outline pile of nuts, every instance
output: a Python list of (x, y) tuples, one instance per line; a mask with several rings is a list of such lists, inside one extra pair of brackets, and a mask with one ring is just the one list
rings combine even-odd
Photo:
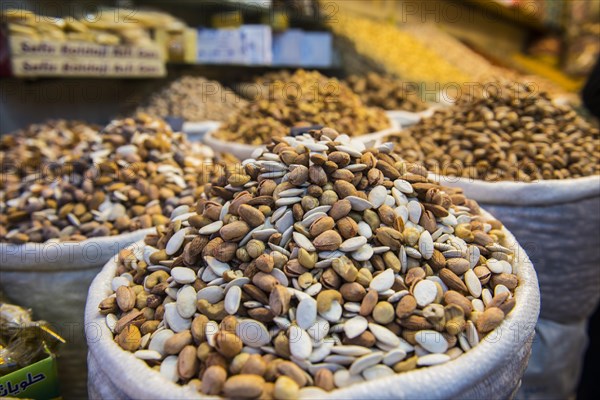
[[(114, 120), (99, 133), (83, 125), (61, 122), (35, 126), (27, 130), (3, 137), (0, 157), (8, 172), (3, 174), (0, 189), (0, 241), (18, 244), (51, 240), (76, 241), (92, 237), (110, 236), (167, 223), (172, 212), (190, 207), (202, 192), (202, 186), (214, 176), (223, 174), (223, 167), (215, 162), (212, 150), (204, 146), (188, 143), (183, 133), (174, 133), (164, 121), (141, 114), (135, 119)], [(24, 165), (14, 166), (14, 155), (25, 155)], [(53, 137), (52, 141), (46, 142), (47, 137)]]
[(443, 84), (449, 82), (457, 83), (466, 82), (472, 82), (473, 78), (468, 72), (461, 70), (419, 41), (412, 35), (403, 31), (393, 24), (386, 21), (378, 21), (364, 17), (353, 17), (345, 14), (329, 24), (332, 31), (353, 46), (353, 52), (374, 61), (380, 67), (375, 70), (384, 70), (407, 81)]
[(413, 112), (423, 111), (427, 108), (427, 104), (421, 100), (418, 94), (413, 90), (414, 88), (397, 79), (387, 76), (383, 76), (372, 72), (364, 76), (350, 76), (346, 81), (348, 85), (355, 93), (359, 95), (362, 101), (369, 106), (382, 108), (386, 110), (403, 110)]
[(428, 169), (440, 175), (456, 176), (489, 181), (507, 180), (529, 182), (538, 180), (574, 178), (600, 174), (600, 131), (584, 120), (569, 106), (554, 104), (547, 94), (534, 92), (529, 86), (517, 83), (498, 83), (494, 88), (471, 99), (466, 99), (453, 107), (438, 110), (433, 115), (408, 129), (387, 138), (397, 143), (396, 151), (408, 161), (421, 163)]
[(256, 96), (251, 104), (232, 116), (226, 124), (214, 134), (220, 140), (256, 145), (261, 145), (270, 141), (272, 137), (281, 137), (289, 134), (289, 127), (302, 127), (316, 125), (326, 126), (335, 124), (344, 133), (353, 136), (376, 132), (391, 127), (384, 110), (365, 106), (357, 95), (343, 83), (334, 78), (328, 78), (315, 71), (298, 70), (286, 80), (265, 81), (266, 88)]
[(179, 117), (187, 121), (195, 122), (208, 120), (217, 121), (225, 121), (235, 112), (247, 107), (247, 101), (241, 98), (230, 89), (222, 86), (219, 82), (200, 77), (184, 76), (174, 81), (167, 87), (151, 96), (147, 105), (138, 111), (161, 117)]
[(177, 215), (156, 235), (146, 236), (145, 245), (120, 252), (112, 285), (113, 293), (98, 305), (117, 344), (173, 382), (189, 385), (207, 395), (221, 395), (231, 398), (291, 399), (305, 396), (318, 398), (328, 391), (361, 382), (450, 361), (477, 345), (488, 333), (498, 327), (515, 305), (514, 291), (519, 283), (512, 266), (512, 250), (500, 244), (506, 236), (500, 223), (480, 215), (477, 204), (455, 189), (445, 188), (427, 178), (426, 169), (404, 161), (392, 151), (392, 143), (369, 149), (328, 127), (293, 137), (276, 138), (264, 149), (258, 149), (237, 173), (223, 176), (209, 185), (191, 213)]

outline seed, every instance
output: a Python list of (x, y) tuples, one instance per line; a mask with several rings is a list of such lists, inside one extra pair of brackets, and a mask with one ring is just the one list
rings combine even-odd
[(214, 337), (214, 346), (216, 350), (226, 358), (232, 358), (241, 352), (243, 344), (239, 337), (235, 334), (230, 332), (223, 331), (219, 331)]
[(315, 377), (314, 379), (315, 385), (327, 391), (331, 391), (335, 388), (334, 383), (333, 375), (331, 371), (325, 368), (321, 368), (315, 373)]
[(421, 330), (415, 334), (415, 339), (419, 345), (420, 345), (426, 350), (431, 353), (445, 353), (448, 348), (448, 343), (441, 333), (431, 330)]
[(290, 340), (289, 344), (290, 348), (290, 351), (292, 355), (301, 359), (305, 359), (309, 357), (312, 351), (312, 343), (310, 337), (307, 332), (300, 328), (292, 325), (289, 329), (288, 336)]
[(315, 323), (317, 316), (317, 303), (312, 297), (307, 297), (299, 302), (296, 313), (296, 317), (297, 323), (299, 327), (305, 330), (309, 328)]
[(486, 333), (491, 331), (501, 324), (504, 318), (504, 313), (499, 308), (493, 307), (488, 307), (478, 318), (476, 324), (477, 330), (483, 333)]
[(125, 350), (133, 352), (137, 350), (140, 346), (141, 342), (141, 334), (137, 326), (130, 324), (123, 329), (119, 334), (116, 339), (119, 346)]
[(413, 291), (413, 295), (417, 303), (420, 307), (424, 307), (429, 304), (433, 302), (436, 298), (438, 294), (438, 289), (434, 282), (427, 280), (423, 280), (418, 282), (415, 286)]
[(392, 322), (394, 319), (394, 308), (389, 302), (382, 301), (377, 304), (374, 309), (372, 313), (374, 320), (380, 324), (385, 325)]
[(203, 394), (210, 395), (216, 395), (220, 393), (224, 385), (227, 378), (227, 372), (223, 367), (216, 365), (207, 368), (202, 377), (201, 390)]
[(418, 241), (419, 251), (425, 260), (429, 260), (433, 255), (434, 248), (433, 245), (433, 240), (430, 233), (426, 229), (420, 236)]
[(399, 301), (396, 307), (396, 313), (397, 317), (401, 319), (409, 316), (413, 313), (417, 306), (417, 303), (415, 299), (412, 295), (406, 295)]
[(299, 389), (298, 384), (291, 379), (286, 376), (281, 376), (275, 381), (274, 395), (275, 399), (281, 400), (288, 399), (297, 399), (299, 396)]
[(337, 232), (333, 230), (329, 230), (320, 234), (313, 241), (314, 248), (311, 250), (309, 248), (305, 249), (309, 251), (313, 251), (315, 247), (317, 251), (333, 251), (338, 249), (342, 242), (342, 238), (340, 236)]
[(226, 312), (231, 315), (235, 314), (238, 311), (241, 299), (242, 293), (240, 286), (234, 286), (230, 288), (225, 297), (224, 303), (224, 307)]
[(400, 345), (400, 341), (398, 337), (392, 332), (388, 329), (382, 326), (372, 323), (368, 324), (369, 329), (373, 334), (377, 340), (389, 346), (396, 347)]
[(125, 312), (129, 311), (134, 308), (136, 300), (136, 295), (131, 287), (124, 286), (120, 286), (116, 291), (116, 301), (118, 306), (121, 310)]
[(199, 367), (199, 361), (196, 356), (196, 347), (189, 345), (183, 348), (179, 354), (177, 361), (177, 368), (178, 376), (185, 379), (189, 379), (196, 375)]
[(388, 269), (383, 272), (374, 278), (369, 285), (369, 287), (377, 292), (381, 292), (385, 291), (389, 289), (393, 286), (394, 282), (394, 273), (392, 269)]
[(179, 354), (182, 349), (186, 346), (192, 344), (192, 334), (187, 330), (174, 334), (167, 338), (164, 342), (164, 353), (170, 355), (175, 354)]
[(223, 387), (223, 392), (227, 397), (234, 398), (254, 398), (260, 396), (263, 391), (265, 380), (261, 377), (257, 375), (245, 374), (241, 374), (230, 377), (225, 383)]
[(478, 278), (473, 271), (469, 269), (466, 272), (464, 277), (465, 283), (471, 295), (476, 298), (480, 297), (482, 292), (482, 288), (481, 283)]

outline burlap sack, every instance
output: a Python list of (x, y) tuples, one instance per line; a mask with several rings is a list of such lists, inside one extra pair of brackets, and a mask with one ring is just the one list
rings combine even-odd
[(86, 398), (86, 359), (87, 347), (84, 332), (84, 311), (89, 285), (105, 263), (120, 250), (141, 239), (147, 234), (155, 231), (153, 228), (111, 237), (92, 238), (81, 242), (72, 242), (28, 243), (20, 246), (0, 242), (0, 286), (7, 297), (17, 304), (33, 310), (35, 318), (48, 321), (67, 341), (60, 351), (58, 363), (61, 386), (64, 398)]
[[(509, 243), (514, 243), (516, 262), (520, 284), (516, 291), (516, 306), (503, 323), (475, 348), (457, 359), (442, 365), (413, 371), (336, 390), (323, 397), (329, 399), (398, 399), (402, 398), (419, 399), (481, 398), (490, 399), (512, 398), (518, 388), (530, 354), (532, 338), (539, 311), (539, 293), (536, 275), (532, 265), (524, 251), (515, 241), (511, 234), (507, 232)], [(147, 398), (160, 399), (207, 398), (187, 387), (178, 385), (167, 380), (131, 354), (122, 350), (113, 340), (112, 335), (105, 322), (105, 317), (98, 313), (98, 304), (111, 293), (111, 280), (115, 276), (116, 264), (113, 258), (91, 284), (86, 307), (86, 329), (89, 348), (89, 373), (88, 386), (91, 399), (112, 399)]]

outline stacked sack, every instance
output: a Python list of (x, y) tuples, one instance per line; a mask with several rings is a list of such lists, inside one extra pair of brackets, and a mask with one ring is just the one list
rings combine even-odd
[(68, 342), (60, 364), (66, 395), (81, 396), (85, 394), (85, 341), (83, 333), (83, 311), (89, 283), (109, 258), (128, 245), (155, 231), (155, 227), (168, 221), (172, 213), (187, 209), (202, 190), (202, 185), (216, 174), (222, 174), (222, 166), (215, 161), (212, 150), (204, 146), (189, 144), (182, 133), (173, 132), (164, 121), (142, 114), (137, 117), (113, 121), (103, 129), (77, 122), (56, 121), (31, 126), (13, 134), (2, 137), (0, 144), (0, 161), (5, 172), (0, 182), (0, 263), (0, 281), (6, 294), (25, 307), (35, 309), (37, 316), (52, 323)]

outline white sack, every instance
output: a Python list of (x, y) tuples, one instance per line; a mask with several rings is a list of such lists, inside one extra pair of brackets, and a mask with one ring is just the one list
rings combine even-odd
[[(395, 399), (474, 398), (497, 399), (511, 398), (516, 391), (530, 355), (531, 343), (539, 311), (539, 293), (537, 279), (532, 265), (524, 251), (518, 245), (507, 231), (508, 243), (515, 243), (513, 248), (517, 257), (515, 263), (520, 284), (516, 291), (516, 306), (499, 328), (491, 334), (477, 346), (457, 359), (442, 365), (417, 370), (333, 391), (323, 398), (330, 399)], [(143, 361), (124, 351), (114, 342), (112, 334), (106, 325), (105, 318), (98, 311), (98, 304), (111, 293), (111, 281), (117, 271), (114, 258), (104, 268), (91, 284), (86, 307), (86, 330), (90, 354), (88, 387), (91, 398), (104, 399), (152, 398), (156, 399), (211, 398), (166, 380), (157, 372), (150, 369)]]
[(22, 306), (33, 310), (35, 318), (48, 321), (68, 342), (62, 346), (58, 363), (62, 391), (66, 398), (85, 398), (86, 388), (86, 357), (87, 349), (83, 326), (84, 311), (88, 289), (91, 282), (105, 263), (120, 250), (141, 239), (151, 232), (156, 232), (153, 228), (110, 237), (93, 238), (79, 242), (28, 243), (23, 245), (0, 243), (0, 287), (9, 299)]
[(437, 177), (442, 185), (462, 188), (467, 196), (475, 200), (504, 224), (516, 237), (527, 252), (537, 271), (542, 299), (541, 318), (563, 323), (580, 321), (588, 318), (594, 311), (600, 298), (600, 176), (573, 179), (540, 181), (533, 183), (511, 182), (487, 182), (463, 178)]
[(534, 339), (531, 358), (523, 379), (523, 384), (517, 396), (517, 400), (543, 400), (552, 398), (561, 399), (575, 398), (582, 368), (584, 355), (588, 344), (587, 331), (587, 321), (582, 321), (577, 323), (565, 325), (546, 320), (540, 319), (536, 327), (536, 334)]

